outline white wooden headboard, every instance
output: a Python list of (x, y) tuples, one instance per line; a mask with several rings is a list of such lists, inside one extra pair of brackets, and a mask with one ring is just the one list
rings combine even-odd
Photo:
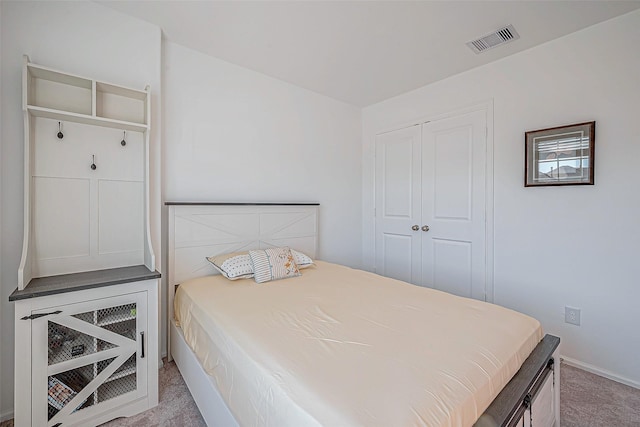
[(168, 227), (168, 305), (169, 322), (173, 321), (173, 301), (176, 285), (190, 279), (208, 275), (219, 274), (205, 258), (220, 254), (279, 246), (287, 246), (300, 251), (315, 259), (318, 245), (318, 204), (235, 204), (166, 202), (169, 208)]

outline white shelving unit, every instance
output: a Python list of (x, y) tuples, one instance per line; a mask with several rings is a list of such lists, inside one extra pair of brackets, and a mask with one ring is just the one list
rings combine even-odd
[(134, 415), (158, 404), (158, 278), (150, 236), (149, 176), (150, 88), (138, 90), (58, 71), (32, 63), (24, 56), (23, 67), (24, 167), (24, 236), (22, 257), (18, 273), (18, 287), (9, 299), (15, 303), (15, 373), (15, 424), (19, 426), (94, 426), (114, 418)]
[(31, 63), (26, 55), (23, 64), (23, 101), (25, 144), (24, 209), (24, 231), (23, 252), (18, 274), (18, 289), (22, 291), (32, 278), (100, 269), (144, 264), (150, 270), (155, 270), (155, 258), (151, 244), (149, 222), (149, 159), (150, 99), (149, 88), (138, 90), (62, 72)]
[(29, 112), (33, 116), (113, 128), (144, 132), (148, 129), (148, 89), (140, 90), (123, 87), (57, 71), (49, 68), (34, 64), (25, 56), (24, 62), (23, 85), (26, 89), (23, 95), (23, 109)]

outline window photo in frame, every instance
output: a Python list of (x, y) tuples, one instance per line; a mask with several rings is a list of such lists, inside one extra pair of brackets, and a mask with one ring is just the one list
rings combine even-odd
[(595, 121), (583, 123), (525, 132), (525, 187), (534, 186), (573, 185), (594, 185), (594, 165)]

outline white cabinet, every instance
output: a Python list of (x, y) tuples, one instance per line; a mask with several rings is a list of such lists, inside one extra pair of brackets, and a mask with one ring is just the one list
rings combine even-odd
[(16, 389), (15, 420), (17, 426), (92, 426), (120, 416), (129, 416), (157, 405), (158, 397), (158, 342), (157, 279), (135, 282), (32, 298), (16, 299), (16, 346), (20, 349), (16, 356)]
[(9, 299), (15, 303), (15, 426), (93, 426), (117, 417), (134, 415), (158, 404), (158, 278), (150, 234), (149, 179), (150, 94), (148, 86), (143, 90), (128, 88), (55, 70), (31, 63), (25, 55), (23, 65), (24, 172), (24, 232), (22, 257), (18, 272), (18, 286)]

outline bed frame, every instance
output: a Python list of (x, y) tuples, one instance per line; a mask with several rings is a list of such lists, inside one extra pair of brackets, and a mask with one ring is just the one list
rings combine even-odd
[[(317, 256), (318, 236), (318, 203), (289, 204), (203, 203), (166, 202), (169, 209), (168, 228), (168, 359), (175, 361), (206, 423), (211, 426), (238, 426), (237, 422), (224, 402), (212, 377), (206, 374), (192, 350), (188, 347), (181, 329), (174, 323), (173, 302), (176, 288), (183, 281), (207, 275), (219, 274), (204, 258), (218, 254), (279, 246), (289, 246), (305, 253), (313, 258)], [(536, 413), (536, 426), (559, 427), (560, 409), (559, 338), (547, 334), (526, 360), (516, 375), (504, 388), (476, 423), (474, 427), (531, 427), (532, 413)]]

